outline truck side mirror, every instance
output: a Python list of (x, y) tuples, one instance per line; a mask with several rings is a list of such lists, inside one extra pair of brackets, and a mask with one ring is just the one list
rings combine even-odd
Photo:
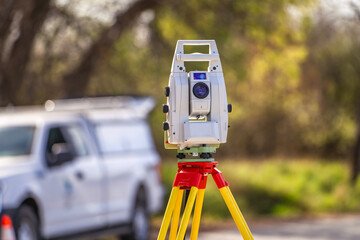
[(54, 144), (51, 149), (52, 155), (52, 160), (50, 165), (53, 166), (57, 166), (61, 165), (66, 162), (72, 161), (74, 157), (73, 153), (70, 150), (68, 144), (64, 143), (56, 143), (58, 144)]

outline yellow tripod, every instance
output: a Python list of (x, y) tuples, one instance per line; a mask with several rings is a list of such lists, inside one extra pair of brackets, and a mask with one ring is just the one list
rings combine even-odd
[[(183, 240), (185, 236), (186, 231), (192, 210), (195, 202), (195, 206), (193, 220), (191, 231), (190, 240), (196, 240), (198, 235), (203, 202), (207, 179), (207, 175), (211, 174), (234, 220), (244, 240), (253, 240), (253, 237), (239, 208), (233, 196), (223, 175), (215, 166), (219, 163), (209, 160), (193, 159), (178, 163), (178, 172), (176, 175), (173, 186), (157, 239), (160, 240), (165, 240), (170, 222), (171, 221), (169, 240)], [(190, 190), (190, 192), (184, 211), (179, 228), (179, 223), (182, 200), (184, 190)]]

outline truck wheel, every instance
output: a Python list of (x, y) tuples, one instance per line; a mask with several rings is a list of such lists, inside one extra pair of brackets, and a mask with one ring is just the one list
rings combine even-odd
[(39, 228), (38, 220), (33, 209), (26, 205), (24, 205), (20, 207), (16, 216), (15, 223), (15, 230), (17, 238), (17, 240), (38, 240), (40, 239)]
[(147, 240), (149, 237), (150, 228), (149, 219), (149, 215), (147, 210), (145, 193), (143, 189), (141, 189), (138, 193), (136, 200), (136, 203), (133, 212), (131, 227), (131, 231), (129, 234), (122, 236), (122, 238), (120, 239), (127, 240)]

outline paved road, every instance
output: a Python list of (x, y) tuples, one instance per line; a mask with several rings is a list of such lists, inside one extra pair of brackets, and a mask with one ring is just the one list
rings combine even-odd
[[(347, 217), (312, 220), (303, 220), (290, 222), (272, 223), (255, 223), (250, 226), (255, 240), (311, 240), (360, 240), (360, 216), (347, 216)], [(242, 238), (237, 229), (232, 229), (222, 230), (216, 229), (218, 230), (203, 232), (199, 234), (198, 240), (234, 240), (238, 239), (241, 240)]]

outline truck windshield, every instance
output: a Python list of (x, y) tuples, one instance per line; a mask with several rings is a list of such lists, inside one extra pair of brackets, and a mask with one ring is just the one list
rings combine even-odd
[(35, 128), (34, 126), (13, 126), (9, 127), (0, 127), (0, 156), (15, 156), (26, 155), (30, 154)]

